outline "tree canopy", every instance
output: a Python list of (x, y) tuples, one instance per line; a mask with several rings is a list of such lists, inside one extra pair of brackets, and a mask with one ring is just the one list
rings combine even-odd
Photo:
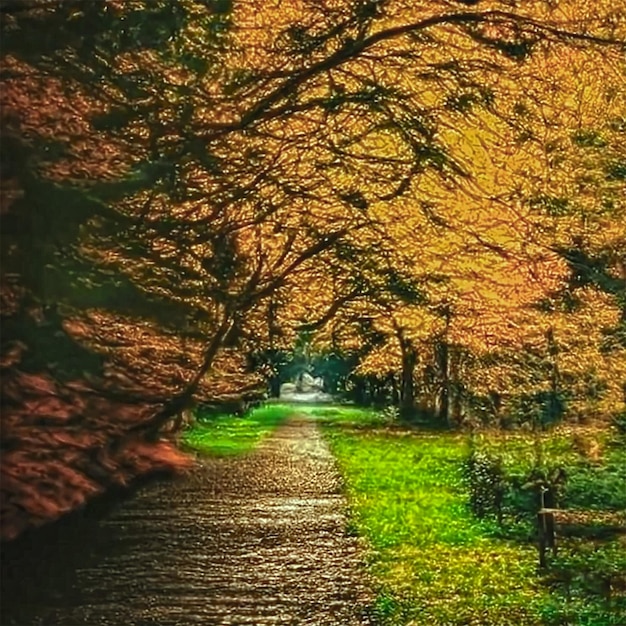
[[(609, 1), (298, 0), (271, 2), (216, 0), (16, 0), (2, 5), (2, 276), (3, 458), (5, 535), (54, 516), (102, 490), (152, 468), (186, 463), (159, 435), (193, 403), (258, 393), (276, 355), (291, 348), (300, 332), (310, 332), (317, 350), (349, 361), (354, 380), (390, 380), (406, 415), (418, 407), (448, 422), (499, 419), (514, 412), (605, 418), (624, 408), (626, 307), (625, 70), (626, 19)], [(51, 464), (59, 470), (50, 485), (38, 476)]]

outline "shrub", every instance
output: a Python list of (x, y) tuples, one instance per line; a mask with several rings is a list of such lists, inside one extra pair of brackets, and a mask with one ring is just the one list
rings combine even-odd
[(526, 424), (530, 424), (534, 427), (545, 429), (558, 423), (563, 417), (567, 408), (568, 396), (565, 392), (545, 391), (540, 391), (530, 394), (521, 394), (513, 399), (508, 417), (503, 420), (503, 425), (508, 426)]
[(601, 544), (595, 544), (583, 539), (568, 541), (562, 548), (558, 557), (553, 560), (546, 581), (555, 590), (559, 590), (566, 597), (585, 597), (603, 609), (612, 608), (606, 605), (618, 605), (626, 609), (626, 597), (624, 590), (626, 583), (626, 552), (617, 540)]
[(472, 511), (478, 518), (485, 518), (494, 514), (500, 522), (502, 518), (502, 503), (505, 490), (505, 478), (501, 458), (489, 455), (479, 451), (473, 450), (463, 466), (463, 474), (468, 484), (470, 505)]
[(395, 406), (386, 406), (380, 413), (382, 423), (387, 424), (392, 424), (398, 422), (400, 418), (400, 410)]
[(564, 498), (563, 503), (566, 508), (574, 508), (608, 510), (626, 510), (626, 466), (591, 467), (582, 465), (573, 469), (563, 491)]

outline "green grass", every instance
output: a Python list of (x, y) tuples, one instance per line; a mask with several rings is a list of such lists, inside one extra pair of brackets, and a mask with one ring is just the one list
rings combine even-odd
[[(506, 488), (503, 503), (505, 510), (504, 523), (501, 527), (492, 520), (492, 530), (506, 538), (533, 536), (536, 501), (533, 490), (523, 487), (529, 484), (529, 471), (538, 466), (548, 475), (555, 467), (560, 469), (564, 478), (559, 488), (558, 507), (571, 511), (599, 511), (601, 515), (595, 522), (592, 516), (587, 523), (578, 528), (578, 537), (559, 536), (557, 542), (559, 546), (558, 557), (552, 559), (544, 581), (550, 588), (551, 596), (540, 606), (545, 625), (553, 626), (623, 626), (626, 622), (626, 594), (623, 586), (626, 581), (626, 552), (618, 537), (603, 529), (602, 515), (626, 511), (626, 442), (607, 430), (561, 428), (541, 435), (489, 433), (475, 438), (474, 445), (482, 452), (500, 459)], [(609, 595), (608, 584), (613, 588)]]
[(354, 426), (371, 426), (382, 425), (384, 420), (381, 417), (379, 413), (372, 409), (364, 408), (360, 408), (348, 405), (334, 405), (298, 404), (293, 406), (298, 413), (315, 417), (319, 422), (348, 423)]
[[(587, 431), (562, 428), (535, 436), (528, 433), (487, 433), (479, 435), (475, 438), (474, 444), (478, 450), (501, 459), (504, 472), (510, 476), (525, 477), (538, 460), (548, 468), (560, 467), (565, 469), (567, 479), (559, 504), (561, 508), (574, 509), (593, 509), (622, 511), (626, 509), (626, 443), (610, 437), (608, 431)], [(575, 442), (575, 437), (588, 443), (597, 444), (600, 451), (595, 458), (588, 458)]]
[(380, 586), (376, 608), (382, 621), (391, 625), (470, 626), (534, 626), (542, 623), (540, 612), (548, 594), (540, 588), (536, 574), (537, 556), (534, 547), (494, 538), (486, 527), (473, 517), (467, 507), (467, 495), (460, 468), (468, 450), (467, 437), (451, 434), (435, 434), (377, 427), (377, 418), (371, 414), (351, 415), (351, 423), (344, 414), (339, 423), (325, 422), (325, 432), (346, 481), (354, 531), (367, 539), (370, 549), (370, 567)]
[[(612, 608), (598, 599), (582, 593), (580, 584), (571, 596), (563, 595), (561, 588), (550, 588), (537, 568), (538, 554), (527, 533), (502, 533), (494, 520), (480, 521), (469, 511), (467, 486), (462, 469), (470, 449), (470, 437), (454, 433), (421, 431), (390, 424), (374, 412), (348, 407), (312, 407), (307, 412), (319, 418), (345, 480), (351, 511), (351, 530), (368, 540), (370, 569), (378, 585), (376, 608), (381, 624), (397, 626), (616, 626), (622, 623), (616, 603)], [(623, 508), (624, 445), (605, 445), (601, 458), (587, 457), (580, 451), (580, 438), (608, 443), (606, 434), (562, 429), (536, 437), (529, 433), (505, 433), (498, 431), (480, 434), (473, 438), (473, 445), (483, 451), (501, 458), (507, 474), (523, 476), (540, 460), (547, 467), (566, 467), (568, 503), (580, 505), (602, 500), (604, 508)], [(592, 545), (589, 549), (595, 559), (603, 558), (616, 567), (620, 563), (609, 553), (607, 557)]]
[(182, 440), (185, 446), (202, 454), (217, 456), (236, 455), (248, 453), (257, 446), (260, 441), (269, 434), (289, 416), (296, 412), (292, 406), (281, 404), (272, 404), (256, 408), (243, 418), (230, 415), (223, 415), (204, 419), (201, 412), (197, 416), (197, 422), (183, 434)]

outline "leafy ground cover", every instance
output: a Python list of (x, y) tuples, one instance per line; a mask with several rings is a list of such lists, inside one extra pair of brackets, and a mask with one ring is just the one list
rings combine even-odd
[(256, 447), (261, 440), (276, 429), (288, 416), (294, 413), (294, 408), (284, 404), (269, 404), (254, 409), (244, 417), (229, 415), (203, 416), (201, 409), (196, 416), (196, 421), (194, 425), (183, 433), (182, 443), (188, 448), (204, 454), (215, 455), (234, 455), (247, 453)]
[(626, 441), (607, 430), (560, 428), (553, 431), (536, 434), (526, 433), (510, 433), (506, 435), (491, 433), (475, 436), (473, 444), (476, 449), (499, 461), (505, 474), (521, 481), (532, 472), (533, 468), (541, 468), (545, 474), (554, 474), (559, 467), (563, 473), (559, 493), (558, 503), (561, 508), (566, 508), (626, 511)]
[[(474, 626), (533, 626), (543, 624), (566, 626), (616, 626), (623, 623), (617, 609), (598, 602), (583, 593), (565, 598), (559, 590), (549, 585), (537, 567), (537, 550), (528, 533), (503, 533), (492, 520), (478, 520), (469, 507), (470, 494), (464, 468), (472, 446), (467, 435), (410, 430), (385, 423), (384, 416), (352, 408), (305, 408), (320, 420), (345, 480), (352, 513), (352, 530), (368, 540), (371, 570), (379, 584), (377, 610), (382, 623), (391, 625)], [(529, 469), (537, 442), (526, 436), (506, 436), (499, 432), (484, 435), (478, 444), (491, 452), (502, 452), (509, 466), (521, 473)], [(602, 473), (598, 466), (582, 465), (575, 438), (567, 431), (544, 437), (540, 451), (550, 463), (562, 463), (598, 478)], [(622, 452), (609, 449), (605, 456), (612, 475), (618, 472)], [(588, 487), (574, 481), (568, 501), (573, 502), (575, 489), (587, 495)]]
[[(553, 494), (554, 502), (548, 504), (562, 510), (567, 523), (557, 534), (558, 555), (551, 557), (543, 577), (544, 583), (551, 591), (550, 602), (544, 606), (544, 623), (552, 625), (595, 626), (620, 626), (626, 623), (626, 536), (619, 529), (626, 525), (626, 442), (622, 436), (611, 430), (561, 428), (547, 433), (520, 433), (506, 435), (485, 434), (475, 438), (472, 443), (474, 466), (477, 458), (482, 466), (479, 472), (469, 472), (474, 508), (478, 499), (484, 519), (492, 521), (494, 535), (529, 541), (532, 537), (540, 490)], [(493, 506), (495, 492), (500, 492), (497, 508)], [(500, 513), (494, 516), (494, 507)]]

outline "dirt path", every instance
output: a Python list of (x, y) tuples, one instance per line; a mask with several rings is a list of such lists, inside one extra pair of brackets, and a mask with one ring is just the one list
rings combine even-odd
[(3, 585), (2, 624), (61, 626), (172, 626), (229, 624), (342, 626), (368, 624), (366, 605), (372, 597), (365, 583), (356, 540), (345, 535), (345, 505), (333, 459), (315, 424), (307, 418), (292, 418), (248, 458), (206, 459), (194, 474), (176, 483), (148, 486), (101, 521), (72, 521), (73, 527), (47, 530), (47, 536), (28, 545), (10, 546), (2, 555)]

